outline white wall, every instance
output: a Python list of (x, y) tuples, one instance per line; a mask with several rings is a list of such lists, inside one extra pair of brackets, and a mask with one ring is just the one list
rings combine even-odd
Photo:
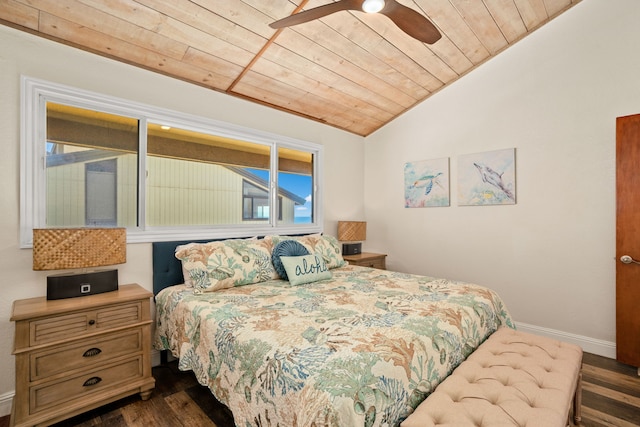
[[(103, 58), (5, 27), (0, 26), (0, 180), (0, 270), (2, 277), (0, 286), (0, 416), (8, 414), (14, 389), (13, 323), (9, 321), (13, 300), (46, 295), (46, 272), (32, 272), (32, 251), (19, 249), (19, 143), (20, 91), (19, 80), (21, 74), (135, 101), (300, 139), (323, 144), (326, 170), (322, 184), (325, 198), (324, 231), (335, 235), (338, 219), (359, 219), (364, 216), (363, 203), (363, 138), (320, 124), (133, 67)], [(127, 264), (119, 266), (120, 283), (136, 282), (151, 290), (151, 244), (130, 244), (127, 249)]]
[[(640, 24), (640, 3), (636, 0), (584, 0), (564, 14), (366, 139), (365, 150), (365, 203), (368, 234), (365, 249), (389, 253), (387, 264), (391, 269), (475, 282), (495, 289), (503, 297), (514, 319), (523, 327), (577, 341), (588, 350), (615, 357), (615, 117), (640, 113)], [(460, 155), (516, 147), (517, 205), (507, 206), (457, 207), (457, 160)], [(452, 207), (404, 209), (403, 166), (405, 162), (450, 157)]]

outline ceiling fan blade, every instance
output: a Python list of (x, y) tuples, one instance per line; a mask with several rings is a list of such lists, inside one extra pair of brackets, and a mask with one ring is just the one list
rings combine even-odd
[(442, 36), (433, 23), (429, 21), (426, 17), (412, 9), (399, 3), (395, 0), (385, 0), (385, 6), (380, 12), (391, 19), (399, 28), (412, 37), (425, 43), (432, 44), (439, 40)]
[(339, 1), (331, 3), (294, 14), (269, 24), (270, 27), (277, 29), (296, 25), (318, 19), (336, 12), (346, 10), (361, 10), (361, 7), (364, 0), (339, 0)]

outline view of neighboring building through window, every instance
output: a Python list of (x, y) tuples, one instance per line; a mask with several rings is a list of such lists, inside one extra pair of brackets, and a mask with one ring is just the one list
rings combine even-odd
[(46, 226), (53, 227), (110, 226), (135, 226), (136, 222), (138, 142), (138, 120), (131, 118), (47, 102), (46, 115)]
[[(44, 218), (33, 217), (33, 227), (119, 226), (138, 231), (152, 229), (156, 234), (164, 229), (199, 228), (268, 226), (273, 227), (312, 224), (316, 221), (314, 202), (316, 163), (319, 150), (307, 143), (298, 147), (289, 140), (285, 143), (255, 135), (204, 126), (201, 119), (194, 119), (193, 126), (183, 115), (178, 126), (175, 119), (164, 121), (159, 117), (137, 116), (126, 110), (81, 107), (63, 100), (44, 96), (44, 140), (31, 142), (37, 146), (27, 152), (38, 153), (37, 144), (44, 144), (45, 164), (42, 191), (31, 194), (34, 206), (43, 205)], [(34, 166), (34, 182), (38, 181), (38, 168)]]
[[(247, 221), (256, 220), (268, 221), (270, 217), (269, 192), (265, 187), (260, 187), (248, 180), (243, 180), (243, 220)], [(278, 199), (278, 204), (279, 220), (282, 220), (282, 199), (281, 195)]]

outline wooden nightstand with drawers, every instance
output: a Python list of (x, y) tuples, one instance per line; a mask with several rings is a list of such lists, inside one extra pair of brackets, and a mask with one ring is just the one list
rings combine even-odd
[(140, 393), (142, 400), (148, 399), (155, 384), (151, 371), (151, 327), (150, 298), (152, 294), (136, 284), (123, 285), (116, 291), (68, 299), (48, 300), (44, 297), (14, 301), (11, 320), (15, 322), (14, 352), (16, 363), (16, 389), (10, 426), (48, 425), (133, 394)]
[(359, 254), (353, 255), (343, 255), (343, 259), (349, 262), (349, 264), (375, 268), (380, 269), (386, 269), (386, 254), (370, 253), (364, 252)]

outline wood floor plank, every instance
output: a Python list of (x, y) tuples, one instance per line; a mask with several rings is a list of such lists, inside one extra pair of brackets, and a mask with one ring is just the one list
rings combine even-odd
[(591, 392), (595, 394), (599, 394), (624, 403), (636, 407), (640, 408), (640, 397), (633, 396), (607, 387), (587, 382), (586, 381), (583, 385), (583, 390)]
[(614, 399), (608, 395), (594, 395), (588, 390), (583, 390), (583, 399), (587, 399), (591, 402), (590, 407), (595, 410), (614, 416), (617, 420), (621, 420), (625, 423), (632, 423), (629, 425), (640, 425), (640, 412), (639, 408)]
[(636, 368), (620, 363), (614, 360), (586, 353), (583, 360), (583, 405), (582, 410), (583, 420), (581, 427), (605, 427), (614, 426), (619, 427), (636, 426), (640, 425), (640, 379), (637, 375)]
[(197, 403), (200, 408), (209, 416), (218, 427), (224, 427), (233, 425), (233, 416), (230, 410), (225, 406), (219, 403), (219, 401), (212, 397), (209, 390), (199, 385), (196, 385), (185, 390), (185, 391), (193, 401)]
[(165, 401), (170, 408), (177, 414), (181, 414), (182, 425), (186, 427), (216, 427), (216, 424), (205, 414), (197, 403), (193, 401), (185, 391), (181, 391), (181, 392), (173, 394), (165, 398)]
[(152, 409), (150, 405), (144, 405), (139, 402), (134, 403), (123, 407), (121, 410), (122, 415), (127, 425), (153, 425), (155, 420), (153, 414)]
[(155, 399), (151, 401), (143, 401), (139, 400), (123, 407), (120, 410), (125, 426), (149, 426), (160, 425), (168, 427), (174, 426), (177, 427), (181, 426), (181, 418), (174, 416), (167, 409), (167, 405), (163, 403), (160, 399)]
[(633, 376), (637, 375), (637, 368), (627, 365), (621, 363), (616, 360), (593, 354), (589, 353), (585, 353), (583, 356), (584, 363), (587, 365), (595, 366), (600, 368)]
[(613, 388), (617, 390), (622, 390), (626, 393), (638, 396), (640, 396), (640, 378), (621, 374), (589, 365), (584, 364), (582, 372), (584, 377), (596, 383), (605, 384), (609, 387)]
[(638, 425), (620, 419), (610, 414), (607, 414), (588, 407), (583, 406), (582, 413), (583, 420), (580, 426), (585, 427), (637, 427)]

